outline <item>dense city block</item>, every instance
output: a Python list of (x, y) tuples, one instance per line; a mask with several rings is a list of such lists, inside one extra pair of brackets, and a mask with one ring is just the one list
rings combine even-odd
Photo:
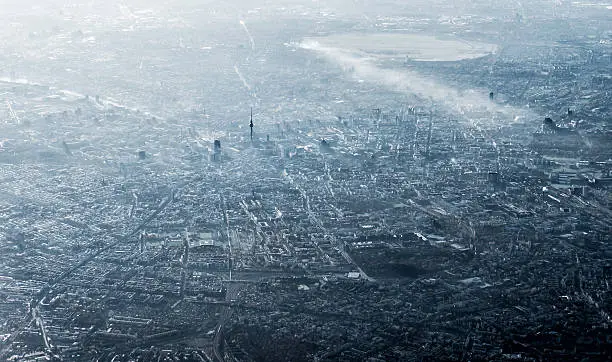
[[(275, 5), (239, 5), (239, 18), (230, 6), (172, 1), (162, 5), (67, 5), (4, 14), (0, 88), (5, 110), (0, 124), (0, 361), (512, 361), (609, 360), (612, 349), (612, 129), (611, 116), (612, 8), (560, 0), (554, 15), (536, 8), (554, 6), (539, 0), (520, 9), (482, 10), (481, 0), (458, 10), (444, 1), (424, 2), (419, 9), (391, 1), (374, 8), (361, 4), (350, 10), (340, 1), (306, 4), (287, 0)], [(36, 27), (27, 24), (34, 16), (48, 17)]]

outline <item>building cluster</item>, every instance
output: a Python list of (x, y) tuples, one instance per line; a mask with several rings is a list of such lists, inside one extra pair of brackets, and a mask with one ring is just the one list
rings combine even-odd
[[(609, 359), (612, 342), (611, 238), (612, 232), (612, 156), (609, 99), (610, 77), (600, 71), (611, 61), (607, 46), (587, 37), (567, 48), (505, 47), (504, 54), (461, 62), (405, 62), (423, 75), (434, 73), (459, 89), (466, 83), (486, 88), (483, 105), (437, 105), (382, 90), (367, 82), (336, 82), (338, 71), (320, 60), (316, 78), (304, 64), (312, 61), (297, 50), (274, 59), (271, 48), (259, 52), (214, 41), (210, 64), (223, 64), (219, 77), (204, 90), (169, 71), (153, 93), (124, 95), (157, 105), (165, 118), (130, 108), (110, 98), (81, 95), (27, 82), (0, 82), (0, 88), (28, 106), (26, 111), (10, 112), (0, 145), (0, 360), (14, 361), (313, 360), (523, 360)], [(260, 90), (247, 84), (238, 64), (230, 56), (247, 54), (257, 63), (266, 58), (270, 67), (251, 71), (249, 82), (270, 85)], [(224, 111), (186, 110), (197, 96), (225, 105), (238, 121), (221, 117)], [(170, 58), (186, 70), (202, 49), (194, 50), (195, 39)], [(255, 91), (277, 110), (254, 109), (250, 120), (246, 105), (232, 100), (255, 97)], [(144, 61), (137, 76), (157, 85), (158, 68)], [(471, 19), (458, 18), (443, 25), (465, 30)], [(380, 18), (386, 30), (412, 21)], [(112, 77), (108, 90), (119, 90), (126, 85)], [(300, 63), (294, 68), (279, 65), (290, 60)], [(412, 23), (417, 31), (431, 20)], [(158, 69), (171, 68), (162, 56)]]
[[(126, 162), (96, 168), (94, 159), (69, 162), (80, 149), (72, 145), (71, 155), (59, 148), (53, 152), (63, 159), (52, 168), (17, 162), (2, 167), (2, 179), (12, 180), (2, 192), (2, 265), (3, 357), (15, 360), (57, 357), (76, 359), (180, 355), (212, 360), (221, 356), (243, 359), (274, 356), (280, 359), (403, 359), (420, 356), (436, 359), (448, 356), (483, 359), (540, 357), (569, 356), (577, 351), (605, 357), (610, 319), (609, 255), (610, 211), (608, 182), (612, 163), (593, 158), (587, 147), (574, 159), (563, 159), (543, 152), (545, 136), (558, 136), (550, 120), (534, 120), (534, 126), (483, 127), (486, 118), (469, 123), (412, 105), (402, 110), (359, 113), (335, 120), (255, 128), (254, 141), (231, 135), (208, 147), (194, 129), (170, 139), (180, 145), (202, 143), (198, 159), (192, 150), (163, 154), (133, 152)], [(163, 158), (176, 160), (175, 167), (168, 167)]]

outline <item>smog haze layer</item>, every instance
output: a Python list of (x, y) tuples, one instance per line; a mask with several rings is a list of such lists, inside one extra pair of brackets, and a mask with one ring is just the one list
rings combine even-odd
[(612, 297), (612, 107), (612, 5), (609, 1), (275, 0), (234, 1), (162, 0), (0, 0), (0, 361), (413, 361), (477, 361), (610, 360)]
[[(490, 43), (496, 49), (508, 44), (564, 41), (569, 30), (552, 32), (547, 29), (537, 29), (539, 21), (554, 14), (577, 31), (584, 25), (575, 23), (574, 19), (595, 14), (603, 18), (608, 15), (605, 7), (567, 5), (548, 1), (526, 4), (509, 1), (491, 9), (487, 2), (452, 3), (438, 2), (377, 2), (373, 4), (363, 1), (244, 3), (170, 1), (158, 4), (146, 2), (19, 2), (7, 1), (2, 10), (3, 68), (5, 78), (12, 74), (18, 79), (68, 90), (85, 95), (99, 95), (114, 99), (127, 106), (165, 115), (203, 105), (221, 118), (235, 118), (235, 109), (227, 104), (246, 106), (250, 104), (272, 109), (281, 108), (303, 118), (311, 116), (300, 112), (291, 92), (305, 87), (316, 90), (316, 84), (335, 78), (343, 83), (330, 96), (343, 99), (342, 87), (359, 87), (342, 76), (342, 70), (333, 62), (323, 64), (310, 54), (283, 45), (302, 42), (304, 38), (337, 35), (344, 36), (349, 50), (356, 44), (347, 37), (360, 35), (397, 36), (396, 67), (407, 57), (419, 55), (405, 51), (402, 43), (423, 42), (410, 37), (415, 35), (439, 37), (456, 42)], [(327, 115), (346, 110), (354, 104), (339, 109), (323, 102), (307, 92), (300, 95), (302, 105), (314, 100)], [(438, 98), (437, 88), (427, 94), (421, 89), (414, 92), (420, 96)], [(393, 86), (377, 84), (382, 92), (398, 90)], [(524, 23), (512, 23), (517, 16), (530, 19)], [(602, 23), (592, 31), (604, 32), (606, 23)], [(321, 76), (309, 77), (315, 85), (305, 82), (307, 73)], [(533, 26), (542, 34), (531, 34)], [(442, 43), (439, 48), (449, 47)]]

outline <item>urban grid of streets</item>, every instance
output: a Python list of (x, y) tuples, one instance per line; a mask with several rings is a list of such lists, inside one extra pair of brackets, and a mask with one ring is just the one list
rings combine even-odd
[[(236, 19), (234, 9), (221, 11), (217, 22), (201, 22), (206, 9), (125, 11), (126, 17), (78, 18), (65, 8), (57, 15), (66, 26), (27, 32), (16, 26), (1, 60), (17, 74), (0, 77), (0, 91), (7, 109), (0, 148), (0, 360), (58, 359), (67, 361), (226, 360), (558, 360), (582, 357), (609, 359), (612, 298), (610, 261), (612, 156), (609, 136), (610, 42), (605, 19), (595, 17), (596, 10), (572, 3), (565, 18), (501, 13), (449, 18), (410, 13), (342, 21), (317, 3), (313, 9), (282, 7)], [(420, 35), (424, 32), (458, 35), (457, 48), (483, 40), (500, 43), (499, 53), (456, 61), (429, 62), (387, 57), (387, 51), (406, 43), (435, 41)], [(361, 56), (350, 43), (367, 38), (371, 43)], [(253, 105), (253, 141), (248, 117)], [(541, 35), (557, 37), (543, 45)], [(73, 68), (88, 77), (75, 79)]]

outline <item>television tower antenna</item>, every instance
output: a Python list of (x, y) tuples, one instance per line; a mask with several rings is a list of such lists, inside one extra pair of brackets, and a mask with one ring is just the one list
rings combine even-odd
[(251, 142), (253, 139), (253, 126), (254, 128), (253, 121), (253, 113), (252, 108), (251, 106), (250, 119), (250, 132)]

